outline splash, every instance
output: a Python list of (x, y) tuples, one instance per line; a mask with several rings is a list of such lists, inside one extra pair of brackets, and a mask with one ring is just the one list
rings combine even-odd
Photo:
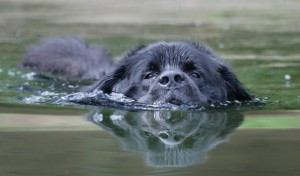
[(73, 103), (81, 105), (95, 106), (126, 109), (129, 110), (199, 110), (222, 109), (242, 109), (249, 108), (254, 106), (263, 105), (268, 100), (265, 98), (254, 98), (253, 100), (245, 102), (235, 101), (229, 101), (217, 103), (216, 104), (208, 103), (204, 105), (175, 105), (170, 103), (160, 104), (145, 104), (137, 102), (134, 100), (125, 96), (125, 95), (120, 93), (116, 93), (106, 94), (98, 90), (93, 92), (87, 93), (89, 92), (80, 92), (68, 95), (61, 98), (55, 102), (60, 103)]
[(38, 94), (40, 95), (32, 95), (28, 97), (23, 98), (22, 101), (27, 104), (38, 104), (49, 103), (61, 105), (72, 106), (80, 106), (99, 107), (116, 108), (130, 110), (201, 110), (222, 110), (227, 109), (240, 110), (247, 109), (260, 106), (267, 102), (267, 98), (254, 98), (253, 100), (245, 102), (235, 101), (229, 101), (217, 103), (209, 103), (203, 106), (197, 105), (175, 105), (170, 103), (160, 104), (145, 104), (137, 102), (134, 100), (125, 96), (124, 94), (118, 93), (113, 93), (107, 94), (98, 90), (93, 92), (80, 92), (69, 94), (63, 93), (59, 93), (48, 91), (43, 91)]

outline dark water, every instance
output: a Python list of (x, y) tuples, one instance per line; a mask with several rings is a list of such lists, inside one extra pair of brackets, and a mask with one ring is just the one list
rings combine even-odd
[[(300, 137), (299, 122), (295, 128), (278, 129), (266, 124), (258, 128), (247, 127), (247, 119), (257, 119), (266, 117), (275, 121), (282, 117), (266, 113), (258, 114), (245, 114), (238, 112), (225, 112), (161, 111), (150, 111), (130, 112), (121, 110), (99, 109), (84, 113), (76, 113), (63, 115), (31, 114), (17, 114), (1, 113), (0, 152), (0, 175), (116, 175), (244, 175), (299, 175), (300, 151)], [(288, 113), (286, 118), (291, 118), (290, 123), (299, 121), (300, 113)]]
[[(205, 175), (210, 176), (229, 175), (274, 176), (278, 175), (293, 176), (300, 175), (300, 35), (299, 14), (300, 6), (298, 1), (275, 1), (271, 2), (235, 0), (228, 1), (218, 0), (210, 2), (202, 0), (172, 1), (147, 1), (140, 3), (135, 0), (113, 1), (41, 1), (1, 0), (0, 6), (0, 176), (52, 176), (69, 175), (102, 176), (125, 175), (174, 176)], [(258, 104), (231, 104), (217, 108), (213, 107), (205, 110), (183, 108), (179, 110), (169, 106), (163, 110), (157, 110), (157, 107), (141, 107), (120, 95), (108, 96), (96, 106), (84, 105), (80, 102), (56, 101), (91, 84), (91, 80), (79, 81), (69, 81), (46, 75), (40, 75), (18, 67), (21, 58), (27, 47), (44, 37), (66, 35), (78, 35), (92, 44), (103, 45), (109, 48), (116, 57), (135, 45), (164, 40), (190, 40), (206, 43), (225, 59), (251, 94), (257, 98)]]

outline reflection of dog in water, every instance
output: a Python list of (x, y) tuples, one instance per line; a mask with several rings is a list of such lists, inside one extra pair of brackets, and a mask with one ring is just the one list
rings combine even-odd
[(192, 165), (199, 163), (204, 162), (206, 158), (206, 153), (217, 145), (227, 140), (229, 134), (240, 125), (243, 120), (242, 114), (230, 114), (223, 112), (203, 112), (181, 111), (158, 111), (132, 112), (118, 111), (114, 112), (111, 110), (104, 110), (101, 112), (94, 112), (87, 115), (87, 118), (96, 124), (109, 131), (121, 140), (126, 149), (142, 153), (146, 160), (148, 165), (156, 167), (180, 167)]
[(169, 103), (177, 105), (185, 104), (188, 105), (204, 105), (209, 102), (215, 103), (236, 100), (243, 101), (252, 99), (245, 90), (232, 71), (212, 50), (204, 46), (189, 42), (180, 41), (174, 42), (160, 42), (138, 47), (124, 55), (118, 64), (114, 64), (111, 60), (108, 51), (102, 47), (94, 47), (87, 44), (81, 39), (74, 37), (66, 37), (64, 38), (53, 38), (45, 40), (31, 47), (23, 58), (22, 65), (27, 68), (34, 69), (40, 72), (45, 72), (66, 77), (70, 79), (96, 79), (100, 81), (91, 89), (101, 90), (108, 93), (113, 92), (122, 93), (131, 98), (139, 102), (149, 104), (160, 104)]

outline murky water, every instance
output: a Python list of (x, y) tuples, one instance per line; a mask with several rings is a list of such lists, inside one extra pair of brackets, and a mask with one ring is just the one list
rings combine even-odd
[[(102, 109), (70, 114), (63, 111), (66, 115), (43, 114), (43, 109), (37, 110), (27, 107), (27, 113), (17, 114), (1, 113), (0, 138), (1, 142), (0, 153), (0, 175), (203, 175), (283, 175), (299, 175), (300, 151), (300, 132), (299, 113), (284, 113), (284, 120), (279, 114), (262, 113), (258, 114), (250, 113), (219, 111), (215, 112), (171, 111), (146, 111), (132, 112), (120, 110)], [(285, 121), (296, 125), (280, 129), (272, 123), (276, 121)]]
[[(156, 175), (209, 175), (252, 175), (279, 175), (296, 176), (300, 175), (300, 35), (299, 17), (300, 5), (298, 1), (282, 1), (262, 2), (258, 0), (248, 1), (230, 1), (217, 0), (212, 2), (191, 0), (185, 1), (148, 1), (143, 4), (133, 0), (117, 1), (73, 1), (68, 2), (55, 0), (47, 2), (32, 0), (25, 1), (17, 0), (1, 0), (0, 5), (0, 163), (0, 176), (80, 175)], [(91, 103), (87, 103), (76, 94), (81, 88), (90, 85), (93, 81), (69, 81), (46, 75), (41, 75), (25, 70), (21, 70), (18, 66), (20, 59), (29, 45), (44, 37), (67, 35), (79, 35), (93, 44), (102, 44), (111, 49), (113, 56), (118, 56), (136, 44), (144, 44), (159, 40), (194, 40), (206, 43), (217, 51), (232, 67), (249, 92), (257, 98), (255, 103), (236, 103), (204, 109), (183, 107), (179, 108), (167, 105), (161, 110), (155, 106), (142, 106), (118, 94), (112, 95), (102, 95), (101, 102), (90, 97)]]

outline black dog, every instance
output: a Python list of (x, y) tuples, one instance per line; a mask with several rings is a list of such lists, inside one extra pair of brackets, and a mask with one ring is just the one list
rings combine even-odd
[(60, 76), (65, 77), (69, 79), (99, 79), (106, 75), (113, 70), (113, 63), (110, 59), (110, 55), (109, 51), (105, 48), (100, 46), (90, 46), (83, 40), (79, 38), (75, 37), (64, 37), (60, 38), (53, 38), (45, 39), (34, 45), (28, 48), (27, 52), (22, 59), (21, 65), (26, 68), (29, 68), (35, 71), (43, 73), (50, 73), (56, 76)]
[(232, 71), (212, 50), (205, 46), (194, 43), (184, 41), (168, 42), (159, 42), (144, 46), (140, 46), (124, 55), (119, 63), (115, 66), (109, 58), (109, 55), (106, 49), (99, 47), (89, 47), (82, 39), (71, 37), (64, 38), (56, 38), (45, 40), (29, 49), (22, 62), (22, 66), (36, 69), (38, 71), (44, 71), (62, 75), (71, 78), (81, 78), (85, 79), (96, 78), (101, 80), (92, 88), (101, 90), (107, 93), (114, 92), (122, 93), (138, 102), (149, 104), (160, 104), (169, 103), (179, 105), (183, 104), (190, 105), (203, 105), (209, 102), (214, 103), (237, 100), (242, 101), (251, 100), (251, 96), (245, 90)]

